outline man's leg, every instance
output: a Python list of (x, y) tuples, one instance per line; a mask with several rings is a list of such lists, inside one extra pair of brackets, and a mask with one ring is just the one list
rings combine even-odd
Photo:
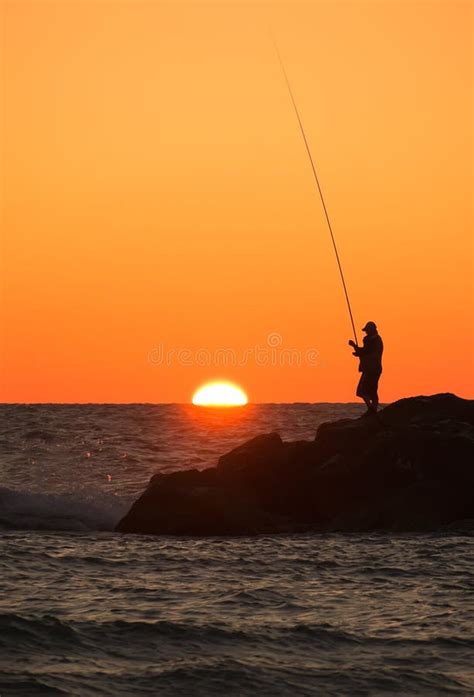
[(380, 372), (376, 378), (374, 384), (374, 388), (372, 398), (372, 403), (374, 411), (375, 412), (377, 412), (379, 404), (378, 388), (378, 384), (380, 376)]
[(357, 387), (356, 394), (359, 398), (363, 399), (364, 402), (367, 408), (366, 414), (370, 414), (373, 410), (371, 402), (371, 398), (369, 395), (367, 387), (367, 375), (362, 373)]

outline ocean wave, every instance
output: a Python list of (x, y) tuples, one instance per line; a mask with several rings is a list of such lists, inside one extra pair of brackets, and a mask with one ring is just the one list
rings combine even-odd
[[(441, 662), (445, 669), (451, 660), (467, 665), (472, 651), (471, 642), (452, 638), (435, 637), (414, 642), (401, 638), (395, 641), (356, 634), (328, 624), (307, 625), (299, 623), (279, 627), (257, 621), (254, 626), (242, 628), (237, 625), (164, 620), (149, 621), (131, 620), (86, 621), (57, 618), (51, 615), (28, 617), (8, 613), (0, 615), (0, 654), (7, 651), (10, 657), (7, 671), (0, 671), (0, 685), (6, 694), (48, 694), (47, 686), (66, 690), (65, 694), (85, 696), (96, 694), (124, 695), (135, 694), (186, 695), (192, 694), (207, 696), (229, 691), (242, 697), (256, 694), (291, 697), (315, 694), (340, 695), (357, 695), (376, 694), (468, 694), (469, 674), (451, 674), (440, 669)], [(22, 684), (30, 687), (23, 693), (14, 691), (22, 669)], [(24, 670), (23, 658), (29, 656), (28, 669)], [(377, 666), (373, 665), (373, 656), (377, 656)]]
[(144, 621), (137, 620), (129, 621), (119, 619), (108, 621), (86, 622), (61, 620), (51, 615), (27, 617), (11, 613), (0, 614), (0, 635), (4, 641), (29, 642), (36, 643), (40, 640), (47, 645), (54, 641), (79, 643), (83, 640), (91, 641), (95, 640), (102, 641), (105, 635), (109, 640), (115, 638), (121, 640), (126, 636), (128, 641), (136, 645), (141, 642), (149, 645), (150, 641), (163, 639), (168, 642), (185, 640), (189, 644), (196, 643), (203, 646), (207, 643), (217, 643), (221, 646), (226, 643), (235, 647), (240, 640), (246, 643), (279, 641), (283, 639), (297, 641), (299, 637), (310, 637), (313, 641), (358, 642), (358, 639), (334, 627), (318, 625), (311, 626), (297, 625), (282, 626), (278, 627), (256, 623), (254, 627), (239, 628), (211, 623), (199, 624), (166, 620)]
[(120, 518), (126, 511), (130, 504), (130, 499), (100, 492), (83, 490), (78, 493), (63, 494), (22, 491), (5, 487), (0, 487), (0, 527), (8, 529), (87, 532), (94, 531), (112, 531)]
[(98, 649), (105, 636), (109, 642), (114, 639), (121, 642), (126, 638), (128, 648), (132, 643), (136, 649), (141, 645), (151, 647), (152, 643), (164, 641), (166, 645), (185, 641), (189, 645), (203, 647), (213, 645), (237, 647), (239, 643), (252, 644), (289, 644), (294, 648), (299, 644), (315, 648), (319, 645), (326, 650), (331, 646), (347, 644), (366, 646), (377, 644), (380, 648), (398, 645), (406, 647), (461, 648), (472, 649), (474, 642), (470, 637), (453, 636), (449, 637), (435, 636), (428, 638), (385, 637), (356, 634), (326, 623), (318, 624), (293, 623), (276, 625), (258, 621), (252, 626), (242, 627), (212, 623), (179, 622), (168, 620), (134, 620), (84, 621), (60, 619), (51, 615), (27, 617), (13, 613), (1, 613), (0, 618), (0, 644), (14, 641), (17, 645), (30, 643), (35, 647), (40, 640), (44, 650), (55, 642), (79, 644), (97, 643)]
[(69, 693), (51, 685), (47, 680), (35, 678), (34, 676), (28, 677), (11, 672), (2, 671), (0, 674), (0, 687), (2, 691), (2, 695), (6, 697), (10, 695), (28, 695), (28, 697), (52, 697), (56, 695), (69, 695)]

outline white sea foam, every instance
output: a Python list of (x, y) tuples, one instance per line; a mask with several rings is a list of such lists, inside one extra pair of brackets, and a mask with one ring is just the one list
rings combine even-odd
[(131, 499), (101, 492), (89, 492), (83, 491), (79, 494), (63, 494), (30, 492), (0, 487), (0, 525), (7, 528), (18, 529), (71, 531), (108, 531), (113, 530), (115, 525), (128, 509)]

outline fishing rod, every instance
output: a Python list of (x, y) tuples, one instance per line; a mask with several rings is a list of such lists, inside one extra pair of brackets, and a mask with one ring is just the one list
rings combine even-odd
[(309, 146), (301, 119), (286, 70), (279, 50), (275, 39), (272, 34), (271, 36), (285, 79), (297, 118), (310, 161), (314, 177), (320, 197), (325, 215), (331, 238), (344, 291), (346, 301), (356, 345), (358, 345), (357, 335), (347, 288), (343, 271), (331, 223), (313, 158)]

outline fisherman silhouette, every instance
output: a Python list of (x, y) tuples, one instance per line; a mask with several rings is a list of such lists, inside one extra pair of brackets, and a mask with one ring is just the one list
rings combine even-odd
[(367, 414), (372, 414), (377, 412), (379, 402), (378, 393), (378, 384), (380, 376), (382, 372), (382, 363), (383, 343), (382, 339), (378, 333), (376, 325), (373, 321), (369, 321), (362, 329), (367, 335), (363, 338), (363, 346), (359, 347), (354, 341), (350, 340), (348, 344), (354, 348), (353, 355), (359, 357), (359, 370), (362, 374), (359, 381), (356, 392), (357, 396), (363, 399), (367, 407)]

